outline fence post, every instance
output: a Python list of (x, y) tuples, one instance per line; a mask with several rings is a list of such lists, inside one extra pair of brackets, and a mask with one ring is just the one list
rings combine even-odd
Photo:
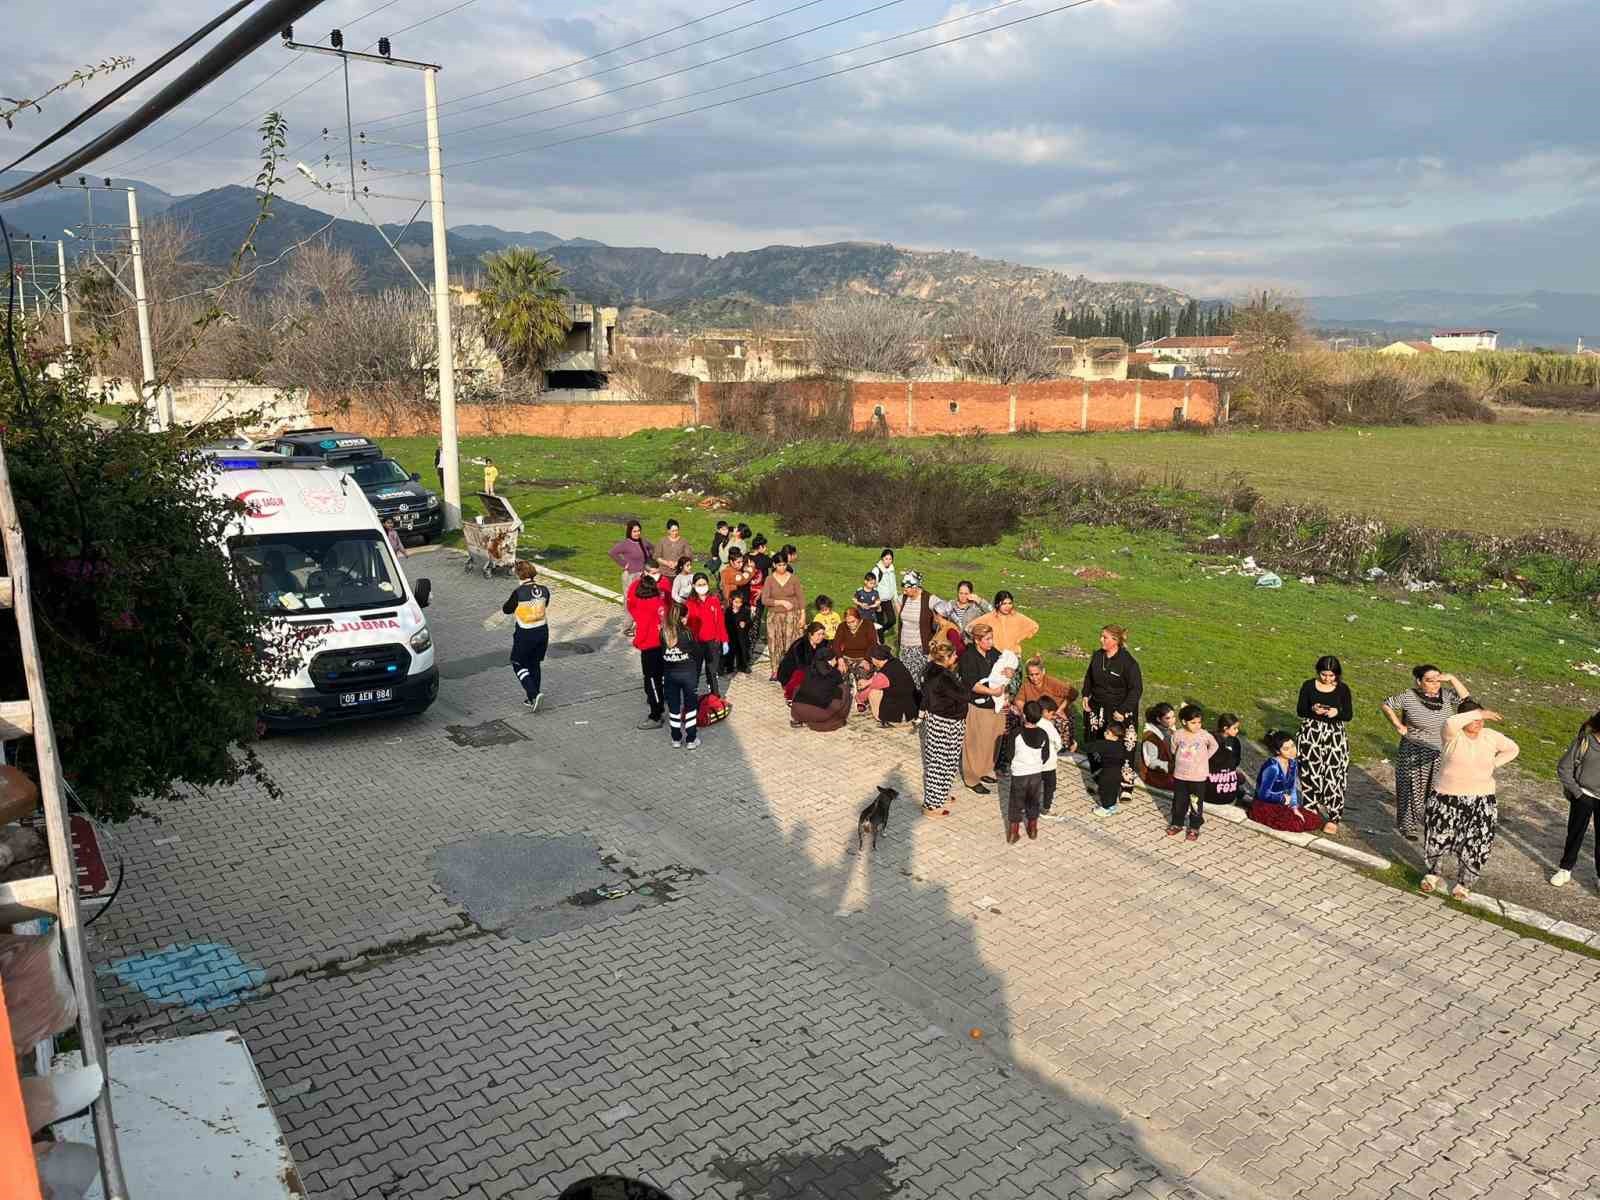
[(905, 436), (913, 436), (915, 432), (914, 421), (914, 383), (908, 379), (906, 386), (906, 405)]
[(1090, 397), (1090, 383), (1087, 379), (1082, 382), (1082, 390), (1080, 423), (1081, 431), (1088, 432)]
[(1186, 378), (1183, 383), (1182, 412), (1182, 417), (1186, 424), (1189, 418), (1190, 392), (1191, 382)]
[(1015, 433), (1017, 428), (1016, 418), (1017, 400), (1016, 388), (1014, 384), (1009, 388), (1008, 397), (1008, 432)]
[(1136, 380), (1134, 398), (1133, 428), (1136, 432), (1140, 427), (1142, 400), (1142, 380)]
[(697, 427), (700, 423), (700, 382), (697, 378), (689, 387), (689, 400), (694, 406), (694, 422)]

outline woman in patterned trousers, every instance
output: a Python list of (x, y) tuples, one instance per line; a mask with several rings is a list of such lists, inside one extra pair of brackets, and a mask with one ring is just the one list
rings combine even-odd
[(1353, 718), (1353, 700), (1350, 689), (1342, 680), (1342, 665), (1336, 656), (1326, 655), (1316, 660), (1314, 677), (1305, 681), (1300, 691), (1297, 710), (1301, 723), (1295, 739), (1299, 755), (1301, 788), (1304, 801), (1324, 819), (1323, 833), (1337, 835), (1345, 803), (1350, 755), (1346, 726)]
[(956, 655), (952, 645), (940, 639), (931, 646), (922, 692), (921, 752), (923, 769), (923, 812), (931, 816), (946, 816), (961, 764), (968, 704), (968, 693), (955, 669)]
[(1442, 750), (1441, 735), (1445, 721), (1457, 711), (1461, 702), (1471, 694), (1459, 677), (1443, 673), (1431, 663), (1413, 667), (1414, 687), (1385, 700), (1382, 709), (1401, 738), (1396, 758), (1396, 825), (1400, 833), (1410, 841), (1419, 840), (1423, 819), (1423, 806), (1429, 794), (1436, 789), (1435, 774)]
[(1425, 894), (1434, 891), (1441, 883), (1440, 867), (1446, 854), (1454, 854), (1458, 861), (1457, 882), (1451, 893), (1455, 899), (1464, 899), (1482, 872), (1495, 836), (1498, 815), (1495, 791), (1495, 771), (1515, 759), (1520, 751), (1515, 742), (1485, 725), (1485, 721), (1501, 721), (1500, 713), (1483, 709), (1475, 699), (1464, 699), (1457, 713), (1445, 720), (1442, 738), (1443, 750), (1435, 780), (1436, 788), (1426, 799), (1424, 855), (1428, 873), (1419, 885)]

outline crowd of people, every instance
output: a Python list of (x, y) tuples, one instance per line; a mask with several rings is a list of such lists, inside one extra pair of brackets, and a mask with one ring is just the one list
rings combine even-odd
[[(1265, 731), (1266, 757), (1252, 779), (1246, 777), (1239, 716), (1163, 701), (1144, 707), (1144, 678), (1122, 625), (1104, 625), (1079, 687), (1054, 677), (1026, 645), (1040, 630), (1008, 590), (983, 600), (972, 580), (958, 580), (951, 598), (937, 596), (917, 569), (899, 571), (893, 548), (885, 548), (842, 603), (802, 583), (797, 545), (776, 546), (745, 524), (719, 520), (705, 553), (699, 555), (673, 519), (656, 543), (631, 519), (609, 554), (619, 569), (627, 635), (639, 654), (646, 711), (640, 730), (667, 728), (673, 747), (698, 748), (700, 726), (725, 714), (724, 679), (762, 669), (785, 696), (791, 726), (829, 734), (855, 719), (917, 732), (923, 763), (922, 812), (946, 818), (958, 801), (956, 780), (977, 796), (999, 791), (1008, 844), (1039, 837), (1039, 819), (1053, 810), (1059, 764), (1064, 760), (1088, 773), (1094, 816), (1114, 817), (1140, 786), (1171, 798), (1166, 835), (1198, 840), (1208, 805), (1241, 805), (1251, 819), (1276, 830), (1340, 835), (1351, 761), (1347, 729), (1356, 707), (1339, 658), (1322, 655), (1298, 692), (1296, 728)], [(1440, 889), (1448, 860), (1457, 868), (1451, 895), (1465, 898), (1487, 863), (1498, 821), (1494, 772), (1517, 757), (1516, 743), (1490, 726), (1502, 716), (1482, 706), (1459, 677), (1426, 663), (1412, 670), (1412, 686), (1380, 702), (1397, 735), (1395, 811), (1398, 833), (1422, 846), (1425, 893)], [(1587, 721), (1561, 760), (1558, 775), (1571, 806), (1567, 840), (1552, 885), (1568, 883), (1600, 797), (1600, 717)], [(539, 705), (548, 593), (532, 563), (518, 562), (519, 585), (503, 608), (516, 619), (511, 662), (532, 709)]]

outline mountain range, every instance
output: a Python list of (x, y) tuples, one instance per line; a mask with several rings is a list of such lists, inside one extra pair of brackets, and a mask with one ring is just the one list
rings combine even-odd
[[(715, 256), (642, 247), (619, 247), (542, 230), (510, 231), (486, 223), (452, 226), (447, 237), (451, 271), (470, 280), (484, 255), (516, 245), (536, 249), (555, 258), (573, 295), (585, 301), (651, 310), (666, 323), (689, 326), (749, 324), (785, 305), (837, 293), (878, 294), (933, 307), (958, 306), (992, 290), (1019, 292), (1047, 307), (1182, 306), (1189, 294), (1155, 283), (1100, 280), (953, 251), (914, 250), (883, 243), (847, 242), (807, 246), (773, 246)], [(1465, 294), (1424, 289), (1307, 297), (1306, 309), (1315, 325), (1370, 331), (1380, 337), (1414, 337), (1444, 326), (1495, 328), (1502, 332), (1502, 345), (1570, 343), (1580, 336), (1600, 344), (1600, 295), (1545, 292)], [(330, 213), (277, 197), (254, 242), (258, 261), (268, 263), (320, 232), (356, 256), (371, 288), (409, 286), (412, 272), (425, 281), (431, 280), (431, 230), (425, 222), (383, 228), (400, 257), (355, 207)], [(237, 185), (181, 197), (139, 180), (113, 180), (138, 192), (142, 219), (182, 222), (192, 233), (191, 255), (198, 261), (218, 265), (228, 262), (259, 209), (257, 192)], [(81, 228), (88, 210), (83, 190), (51, 188), (0, 209), (13, 234), (54, 239), (67, 227)], [(114, 224), (126, 222), (122, 196), (98, 192), (94, 194), (94, 220)], [(4, 172), (0, 184), (22, 177), (23, 172)], [(268, 267), (256, 279), (270, 285), (273, 273)]]

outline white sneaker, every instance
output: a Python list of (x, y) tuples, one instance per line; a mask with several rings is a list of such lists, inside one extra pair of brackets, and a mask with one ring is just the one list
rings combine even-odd
[(1559, 869), (1550, 877), (1549, 882), (1552, 886), (1559, 887), (1565, 886), (1571, 879), (1571, 871), (1564, 869)]

